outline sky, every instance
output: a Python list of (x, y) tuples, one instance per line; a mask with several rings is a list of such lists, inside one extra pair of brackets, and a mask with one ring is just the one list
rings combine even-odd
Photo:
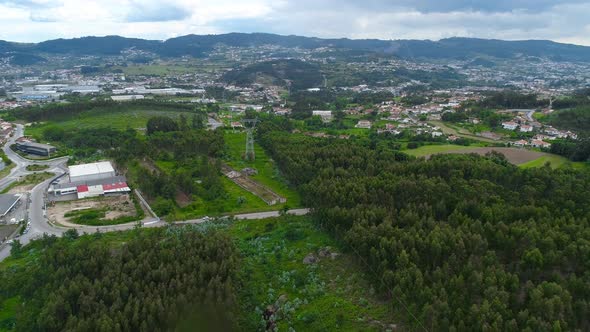
[(61, 38), (114, 35), (161, 40), (188, 34), (216, 34), (232, 32), (262, 32), (331, 38), (426, 39), (436, 40), (456, 36), (513, 40), (530, 39), (543, 39), (590, 46), (590, 0), (416, 0), (100, 0), (0, 0), (0, 40), (32, 42)]

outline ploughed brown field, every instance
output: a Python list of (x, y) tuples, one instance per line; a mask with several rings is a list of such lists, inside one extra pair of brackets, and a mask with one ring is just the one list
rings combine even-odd
[[(503, 154), (510, 163), (517, 165), (523, 164), (537, 159), (544, 156), (549, 155), (542, 152), (533, 151), (525, 149), (512, 148), (494, 147), (482, 147), (480, 148), (453, 150), (436, 153), (434, 154), (464, 154), (475, 153), (480, 155), (484, 155), (492, 151), (495, 151)], [(431, 155), (427, 155), (426, 158), (430, 158)]]

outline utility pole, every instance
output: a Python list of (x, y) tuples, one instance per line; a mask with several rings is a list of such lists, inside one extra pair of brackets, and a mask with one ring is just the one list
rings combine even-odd
[(258, 121), (258, 119), (243, 119), (242, 121), (246, 130), (247, 134), (246, 143), (246, 148), (245, 152), (244, 159), (248, 161), (254, 161), (255, 159), (254, 140), (254, 133), (255, 127)]

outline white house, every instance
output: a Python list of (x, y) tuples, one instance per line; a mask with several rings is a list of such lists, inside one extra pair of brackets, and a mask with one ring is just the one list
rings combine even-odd
[(550, 148), (551, 146), (551, 144), (540, 140), (532, 140), (531, 142), (531, 146), (538, 148)]
[(333, 116), (332, 115), (332, 111), (326, 110), (315, 110), (311, 112), (313, 116), (319, 116), (321, 117), (323, 122), (328, 122), (332, 121)]
[(516, 130), (518, 126), (518, 124), (514, 122), (510, 121), (511, 122), (503, 122), (502, 125), (504, 129), (511, 130)]
[(533, 131), (533, 127), (529, 125), (521, 125), (520, 128), (520, 132), (524, 132), (526, 133), (531, 132)]
[(372, 125), (370, 121), (364, 120), (360, 120), (355, 127), (358, 128), (366, 129), (370, 129)]

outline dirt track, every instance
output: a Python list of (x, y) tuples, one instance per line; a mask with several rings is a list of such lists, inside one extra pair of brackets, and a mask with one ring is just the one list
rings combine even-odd
[[(513, 148), (491, 147), (483, 147), (481, 148), (466, 149), (442, 152), (435, 154), (464, 154), (475, 153), (480, 155), (484, 155), (492, 151), (496, 151), (501, 153), (505, 156), (507, 160), (513, 164), (518, 165), (523, 164), (530, 161), (535, 160), (548, 154), (540, 152), (523, 149)], [(431, 154), (425, 157), (430, 158)]]

